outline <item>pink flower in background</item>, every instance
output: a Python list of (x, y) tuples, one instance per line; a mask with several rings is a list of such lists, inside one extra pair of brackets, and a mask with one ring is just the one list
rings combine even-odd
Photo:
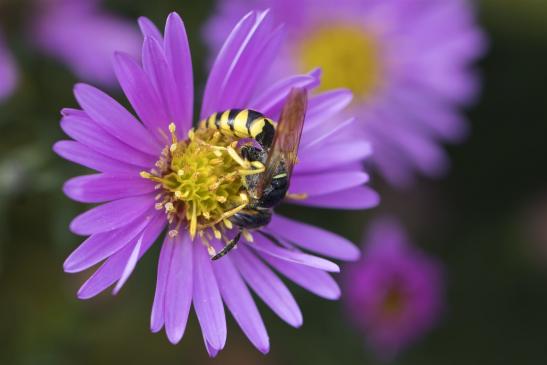
[[(274, 270), (313, 293), (328, 299), (337, 299), (341, 291), (329, 273), (339, 271), (338, 265), (315, 254), (342, 260), (357, 260), (360, 251), (349, 241), (328, 231), (274, 213), (269, 224), (247, 232), (237, 248), (216, 262), (210, 259), (226, 243), (220, 239), (236, 235), (237, 229), (223, 214), (247, 203), (247, 190), (242, 187), (241, 165), (235, 162), (232, 138), (205, 128), (192, 129), (194, 97), (191, 57), (184, 24), (177, 13), (168, 16), (164, 35), (146, 18), (139, 19), (144, 39), (141, 64), (125, 53), (117, 53), (114, 62), (117, 78), (139, 119), (109, 96), (92, 86), (80, 84), (73, 90), (82, 110), (64, 109), (61, 128), (74, 140), (57, 142), (53, 148), (61, 157), (99, 172), (66, 181), (63, 192), (76, 201), (101, 204), (74, 218), (70, 226), (72, 232), (89, 237), (64, 261), (65, 272), (80, 272), (103, 262), (79, 290), (78, 298), (91, 298), (114, 284), (116, 294), (128, 279), (139, 260), (160, 236), (165, 236), (158, 263), (157, 283), (151, 318), (151, 328), (154, 333), (165, 329), (168, 339), (175, 344), (183, 338), (191, 306), (195, 309), (208, 353), (214, 357), (225, 345), (227, 335), (225, 305), (254, 346), (264, 353), (269, 352), (269, 337), (249, 288), (288, 324), (298, 327), (302, 324), (302, 314), (292, 295)], [(338, 115), (352, 99), (347, 90), (324, 91), (310, 98), (300, 147), (289, 190), (293, 197), (285, 202), (315, 207), (346, 209), (365, 209), (378, 204), (378, 195), (365, 185), (369, 176), (362, 170), (362, 162), (371, 151), (368, 143), (354, 139), (351, 134), (353, 119), (341, 120)], [(318, 72), (285, 77), (269, 85), (264, 84), (264, 76), (277, 56), (284, 34), (267, 12), (250, 12), (228, 34), (210, 72), (202, 100), (201, 119), (232, 108), (253, 109), (277, 121), (289, 91), (295, 87), (313, 89), (319, 85)]]
[(372, 348), (381, 359), (388, 360), (421, 338), (435, 326), (439, 319), (443, 306), (444, 287), (442, 267), (437, 260), (428, 256), (410, 243), (402, 227), (395, 220), (384, 218), (375, 221), (370, 225), (364, 248), (363, 256), (360, 262), (349, 265), (344, 277), (345, 301), (352, 322), (365, 334), (368, 346)]
[(2, 35), (0, 32), (0, 101), (10, 96), (16, 86), (18, 78), (18, 71), (15, 64), (13, 57), (6, 45)]
[[(137, 27), (129, 22), (100, 9), (99, 4), (100, 0), (37, 0), (30, 3), (30, 7), (24, 10), (28, 13), (27, 21), (29, 25), (29, 37), (34, 46), (43, 53), (65, 64), (80, 78), (109, 86), (116, 86), (116, 79), (112, 69), (112, 59), (114, 51), (121, 50), (133, 55), (138, 55), (142, 39)], [(0, 100), (8, 98), (17, 86), (18, 72), (16, 63), (0, 33)]]
[(116, 80), (112, 68), (112, 59), (114, 51), (122, 51), (138, 56), (142, 39), (136, 26), (130, 22), (108, 13), (99, 7), (99, 0), (41, 0), (38, 4), (35, 13), (31, 34), (35, 44), (42, 52), (64, 63), (80, 78), (110, 86), (116, 85)]
[(275, 79), (282, 73), (306, 72), (313, 67), (323, 67), (322, 88), (347, 87), (354, 93), (354, 101), (348, 111), (360, 119), (361, 131), (373, 145), (374, 153), (372, 160), (378, 171), (391, 183), (397, 186), (405, 186), (413, 182), (416, 171), (435, 178), (447, 170), (448, 158), (439, 143), (460, 141), (466, 135), (468, 126), (459, 109), (475, 99), (479, 85), (478, 79), (472, 67), (473, 62), (485, 52), (485, 39), (475, 20), (473, 7), (465, 0), (218, 0), (217, 12), (208, 23), (204, 33), (212, 51), (218, 50), (222, 36), (237, 20), (241, 15), (251, 9), (271, 8), (273, 16), (287, 25), (288, 41), (284, 44), (283, 53), (274, 66), (271, 77)]

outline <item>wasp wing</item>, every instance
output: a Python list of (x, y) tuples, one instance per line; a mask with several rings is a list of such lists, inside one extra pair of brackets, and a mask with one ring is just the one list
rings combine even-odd
[(289, 178), (290, 180), (293, 168), (297, 161), (297, 155), (303, 128), (305, 116), (307, 108), (307, 91), (303, 88), (293, 88), (287, 98), (282, 110), (266, 165), (266, 170), (263, 174), (258, 184), (259, 197), (264, 190), (271, 182), (280, 164), (284, 163)]

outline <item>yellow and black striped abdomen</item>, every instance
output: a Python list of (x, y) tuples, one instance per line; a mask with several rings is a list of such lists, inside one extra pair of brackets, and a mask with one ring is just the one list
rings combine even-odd
[(267, 118), (262, 114), (249, 109), (238, 110), (240, 109), (230, 109), (220, 113), (215, 113), (200, 122), (200, 128), (206, 128), (215, 129), (226, 135), (235, 136), (241, 138), (253, 138), (265, 149), (270, 149), (275, 133), (275, 122)]

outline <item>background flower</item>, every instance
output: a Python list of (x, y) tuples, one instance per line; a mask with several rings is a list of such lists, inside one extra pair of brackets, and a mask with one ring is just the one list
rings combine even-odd
[(423, 253), (417, 248), (411, 245), (402, 227), (393, 219), (384, 217), (373, 221), (370, 225), (364, 247), (364, 254), (361, 261), (349, 267), (344, 279), (344, 287), (347, 293), (346, 302), (351, 321), (366, 335), (368, 345), (383, 359), (391, 359), (399, 352), (415, 342), (434, 327), (441, 314), (443, 299), (443, 276), (441, 267), (439, 262)]
[[(178, 343), (184, 334), (191, 305), (195, 309), (208, 353), (214, 357), (225, 345), (227, 332), (224, 305), (226, 305), (246, 336), (263, 353), (269, 352), (269, 337), (248, 286), (275, 312), (290, 325), (297, 327), (302, 324), (302, 315), (293, 297), (272, 268), (311, 292), (328, 299), (338, 299), (339, 288), (328, 273), (339, 271), (339, 266), (313, 253), (344, 260), (356, 260), (360, 252), (347, 239), (319, 228), (277, 215), (252, 240), (242, 241), (239, 248), (218, 261), (211, 261), (208, 251), (212, 245), (218, 253), (224, 244), (219, 237), (206, 239), (209, 229), (194, 238), (190, 227), (196, 218), (180, 218), (198, 204), (192, 199), (199, 187), (186, 199), (187, 192), (172, 193), (161, 185), (161, 172), (162, 166), (154, 163), (167, 156), (173, 161), (191, 150), (191, 135), (193, 99), (192, 66), (185, 28), (179, 16), (174, 12), (168, 17), (163, 35), (146, 17), (139, 20), (144, 37), (142, 66), (130, 56), (121, 52), (116, 54), (114, 66), (119, 83), (142, 124), (117, 102), (96, 88), (81, 83), (73, 90), (82, 110), (63, 109), (62, 129), (75, 141), (59, 141), (53, 148), (63, 158), (101, 172), (71, 179), (64, 186), (65, 193), (74, 200), (101, 204), (76, 217), (69, 226), (74, 233), (88, 237), (65, 261), (64, 270), (71, 273), (83, 271), (105, 260), (78, 292), (78, 298), (91, 298), (115, 283), (114, 294), (119, 291), (131, 274), (139, 260), (166, 228), (170, 231), (164, 240), (159, 258), (156, 290), (151, 318), (151, 329), (155, 332), (164, 329), (171, 343)], [(354, 120), (339, 121), (338, 114), (351, 100), (351, 93), (345, 90), (332, 90), (310, 98), (299, 154), (299, 161), (294, 170), (289, 193), (307, 196), (291, 202), (314, 207), (349, 209), (364, 209), (378, 204), (378, 194), (363, 185), (369, 180), (360, 163), (370, 152), (369, 144), (362, 141), (355, 142), (347, 132)], [(251, 12), (242, 19), (228, 36), (210, 73), (204, 92), (201, 117), (232, 108), (251, 108), (277, 120), (288, 93), (295, 87), (313, 89), (319, 84), (318, 72), (286, 77), (264, 89), (259, 87), (281, 44), (283, 31), (266, 12)], [(207, 196), (213, 195), (209, 177), (219, 181), (228, 174), (204, 176), (211, 167), (198, 165), (213, 162), (200, 155), (184, 166), (199, 166), (190, 171), (177, 170), (176, 174), (195, 184), (207, 184)], [(183, 209), (173, 222), (168, 221), (168, 213), (179, 208)], [(200, 209), (198, 218), (215, 221), (218, 216), (210, 217)], [(175, 139), (188, 139), (189, 145), (177, 145)], [(226, 223), (228, 237), (236, 232)], [(168, 197), (171, 208), (161, 200)]]
[(37, 47), (46, 54), (66, 64), (80, 78), (111, 86), (115, 85), (116, 81), (112, 68), (112, 54), (116, 51), (123, 51), (134, 55), (138, 55), (141, 39), (136, 26), (132, 23), (108, 12), (100, 9), (100, 0), (39, 0), (34, 15), (32, 23), (31, 36)]
[(11, 95), (16, 85), (18, 77), (18, 72), (15, 63), (11, 54), (6, 44), (2, 34), (0, 32), (0, 101), (6, 98)]
[(353, 91), (355, 98), (350, 111), (359, 117), (364, 135), (372, 142), (375, 152), (373, 159), (375, 166), (389, 182), (398, 186), (405, 186), (412, 182), (415, 171), (434, 177), (441, 175), (447, 168), (448, 160), (438, 142), (458, 142), (467, 134), (467, 124), (458, 109), (474, 100), (478, 87), (477, 77), (470, 65), (485, 51), (485, 38), (475, 23), (473, 7), (465, 0), (404, 0), (370, 1), (348, 0), (337, 1), (323, 0), (218, 0), (218, 10), (206, 27), (204, 34), (212, 50), (218, 49), (220, 35), (244, 12), (251, 8), (271, 8), (274, 16), (287, 24), (289, 39), (284, 48), (284, 54), (273, 68), (273, 79), (281, 72), (306, 71), (311, 68), (321, 66), (324, 72), (323, 87), (348, 87)]

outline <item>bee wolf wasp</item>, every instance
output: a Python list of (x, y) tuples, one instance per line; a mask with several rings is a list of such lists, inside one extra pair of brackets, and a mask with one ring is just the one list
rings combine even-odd
[(237, 235), (227, 243), (220, 252), (212, 256), (212, 260), (216, 260), (224, 256), (238, 244), (244, 229), (257, 229), (267, 225), (271, 220), (273, 208), (279, 204), (285, 197), (289, 188), (290, 180), (293, 168), (297, 160), (297, 154), (307, 108), (307, 91), (302, 88), (293, 88), (287, 98), (277, 124), (260, 113), (249, 109), (232, 109), (219, 113), (215, 113), (200, 122), (200, 128), (214, 129), (225, 135), (254, 140), (258, 146), (247, 143), (242, 146), (239, 151), (242, 158), (248, 162), (259, 162), (265, 167), (263, 172), (246, 176), (244, 185), (249, 195), (249, 202), (244, 208), (228, 218), (233, 225), (239, 228)]

